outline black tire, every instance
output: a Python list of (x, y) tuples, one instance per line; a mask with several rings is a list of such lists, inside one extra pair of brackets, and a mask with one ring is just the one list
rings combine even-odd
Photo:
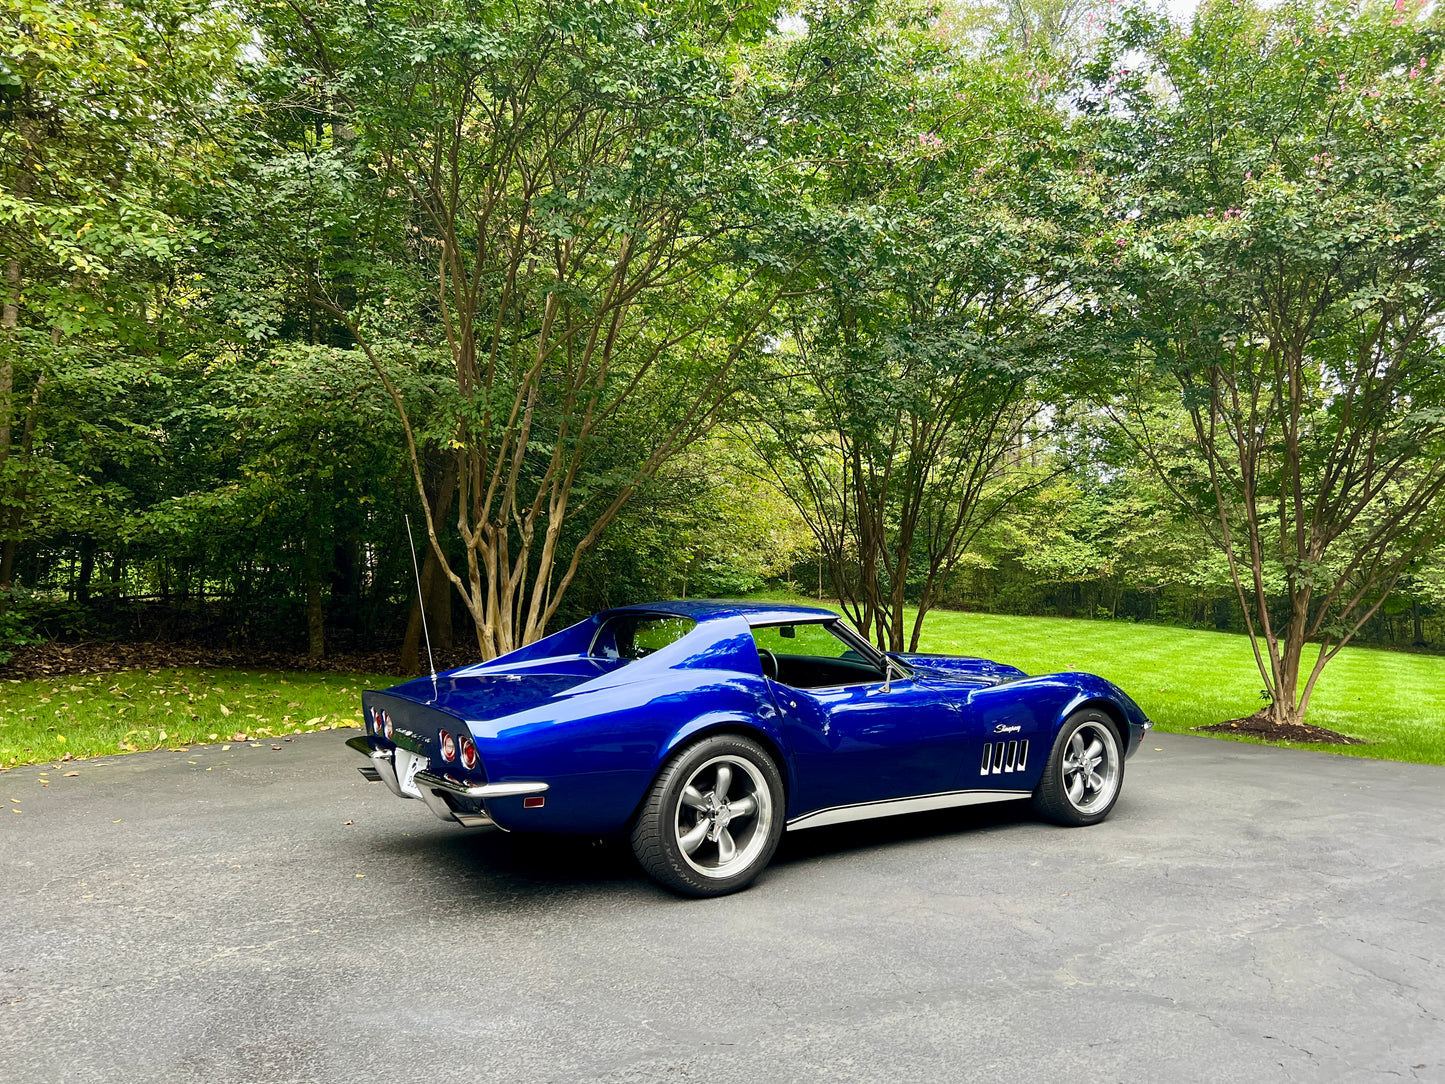
[[(1071, 715), (1061, 727), (1043, 769), (1041, 780), (1033, 793), (1033, 808), (1041, 818), (1061, 826), (1078, 827), (1098, 823), (1109, 815), (1122, 789), (1124, 769), (1124, 747), (1117, 724), (1101, 710), (1086, 708)], [(1087, 752), (1093, 750), (1096, 741), (1102, 757), (1095, 763), (1093, 753), (1085, 760), (1080, 760), (1077, 754), (1081, 745)], [(1102, 786), (1094, 787), (1090, 777), (1101, 779)]]
[[(784, 787), (781, 772), (769, 754), (756, 742), (738, 734), (721, 734), (700, 739), (677, 752), (659, 772), (635, 821), (631, 837), (633, 851), (643, 869), (662, 886), (687, 897), (723, 896), (747, 887), (770, 862), (784, 829)], [(752, 812), (740, 812), (751, 801)]]

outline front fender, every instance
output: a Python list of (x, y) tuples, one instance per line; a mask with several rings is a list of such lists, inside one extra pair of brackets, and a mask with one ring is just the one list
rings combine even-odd
[(1077, 680), (1078, 692), (1064, 707), (1057, 722), (1058, 727), (1073, 713), (1087, 707), (1098, 705), (1123, 724), (1124, 755), (1126, 759), (1132, 756), (1142, 744), (1144, 735), (1153, 725), (1139, 706), (1120, 688), (1108, 680), (1093, 674), (1079, 673), (1066, 675)]

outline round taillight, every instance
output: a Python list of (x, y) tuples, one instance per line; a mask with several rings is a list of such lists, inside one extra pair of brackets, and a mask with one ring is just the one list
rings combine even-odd
[(475, 769), (479, 760), (477, 748), (471, 738), (467, 736), (463, 736), (460, 743), (461, 764), (468, 770)]
[(444, 761), (451, 762), (455, 760), (457, 751), (457, 747), (455, 739), (445, 730), (439, 731), (439, 743), (441, 755)]
[(383, 711), (381, 714), (383, 722), (384, 732), (385, 737), (389, 740), (393, 739), (394, 730), (393, 721), (389, 713)]

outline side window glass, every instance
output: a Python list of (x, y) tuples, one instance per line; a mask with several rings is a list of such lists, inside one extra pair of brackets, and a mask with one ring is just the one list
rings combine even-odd
[(682, 617), (645, 615), (628, 615), (610, 620), (599, 632), (593, 644), (592, 655), (610, 659), (635, 660), (646, 656), (679, 640), (695, 627), (695, 621)]
[(753, 629), (755, 643), (776, 653), (830, 659), (842, 658), (850, 653), (857, 659), (857, 654), (823, 624), (814, 623), (763, 627)]
[(766, 677), (797, 688), (819, 688), (880, 681), (884, 677), (878, 667), (850, 644), (839, 637), (827, 623), (800, 623), (757, 627), (752, 630), (754, 641), (759, 650), (760, 667)]

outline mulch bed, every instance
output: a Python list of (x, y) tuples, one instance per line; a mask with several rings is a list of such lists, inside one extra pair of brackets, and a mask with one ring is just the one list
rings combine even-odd
[[(149, 642), (135, 643), (47, 643), (18, 649), (8, 664), (0, 667), (0, 678), (41, 678), (69, 674), (100, 673), (135, 669), (156, 670), (181, 667), (385, 674), (400, 674), (399, 659), (395, 651), (349, 652), (314, 660), (304, 655), (276, 651), (236, 649)], [(476, 659), (445, 660), (452, 666)]]
[(1275, 721), (1268, 715), (1268, 709), (1262, 709), (1251, 716), (1219, 723), (1191, 728), (1195, 731), (1204, 732), (1240, 734), (1272, 741), (1288, 741), (1325, 744), (1356, 745), (1369, 744), (1363, 740), (1338, 733), (1328, 729), (1310, 724), (1282, 724)]

